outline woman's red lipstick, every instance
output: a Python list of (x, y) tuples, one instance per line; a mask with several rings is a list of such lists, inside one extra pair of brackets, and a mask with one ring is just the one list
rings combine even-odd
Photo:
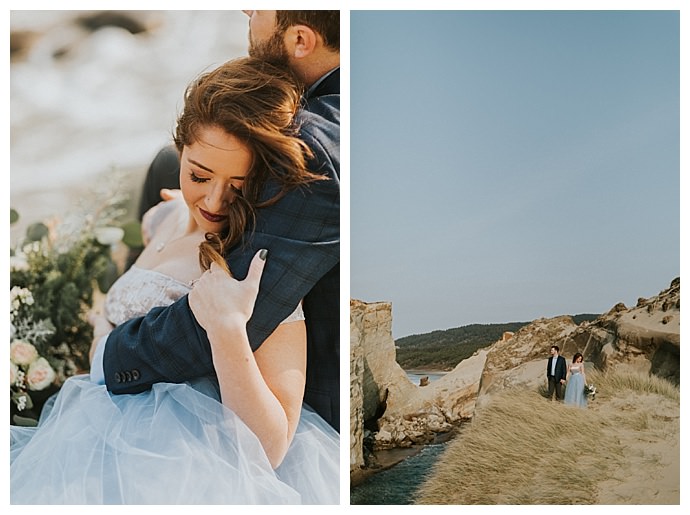
[(222, 222), (226, 220), (226, 215), (222, 214), (216, 214), (210, 213), (200, 208), (199, 209), (199, 210), (203, 217), (209, 221), (213, 223), (218, 223)]

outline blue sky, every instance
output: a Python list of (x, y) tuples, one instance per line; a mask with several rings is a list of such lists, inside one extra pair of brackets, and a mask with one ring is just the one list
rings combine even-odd
[(680, 274), (679, 15), (677, 11), (352, 11), (350, 18), (350, 296), (363, 301), (392, 301), (394, 338), (475, 323), (525, 321), (564, 314), (604, 312), (620, 301), (633, 306), (639, 297), (654, 296)]

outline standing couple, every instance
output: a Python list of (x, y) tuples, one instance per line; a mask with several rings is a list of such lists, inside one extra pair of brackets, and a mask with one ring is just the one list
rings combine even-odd
[[(548, 398), (552, 401), (555, 391), (556, 400), (563, 400), (565, 404), (583, 407), (587, 407), (587, 401), (585, 391), (586, 379), (582, 353), (577, 352), (574, 356), (570, 366), (566, 366), (566, 359), (559, 354), (560, 348), (554, 345), (550, 349), (551, 356), (547, 362)], [(565, 395), (563, 395), (563, 387), (565, 387)]]
[(17, 504), (338, 504), (339, 490), (339, 24), (339, 11), (245, 11), (250, 18), (250, 57), (233, 60), (190, 83), (174, 135), (181, 195), (158, 206), (142, 223), (147, 245), (136, 262), (108, 291), (104, 316), (92, 316), (95, 335), (91, 376), (75, 376), (46, 404), (37, 428), (11, 427), (11, 502)]

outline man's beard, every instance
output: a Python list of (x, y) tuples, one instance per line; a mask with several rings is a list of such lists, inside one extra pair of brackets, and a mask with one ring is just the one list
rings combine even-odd
[(276, 31), (268, 40), (261, 43), (254, 42), (250, 30), (249, 35), (249, 47), (248, 52), (250, 56), (269, 62), (272, 64), (284, 67), (289, 67), (289, 57), (283, 41), (284, 31)]

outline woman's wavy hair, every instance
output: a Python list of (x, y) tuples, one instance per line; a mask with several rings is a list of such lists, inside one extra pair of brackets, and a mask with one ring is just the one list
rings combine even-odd
[[(205, 242), (200, 245), (200, 263), (203, 270), (208, 269), (213, 260), (227, 270), (223, 255), (225, 250), (244, 241), (244, 232), (254, 230), (257, 209), (273, 204), (291, 189), (325, 177), (309, 172), (306, 161), (313, 155), (307, 145), (297, 137), (299, 128), (296, 124), (295, 117), (300, 105), (302, 90), (297, 80), (290, 71), (251, 57), (244, 57), (229, 61), (213, 71), (203, 74), (187, 87), (183, 110), (177, 120), (174, 142), (181, 155), (183, 148), (198, 141), (200, 130), (211, 127), (219, 128), (239, 139), (249, 147), (253, 157), (251, 165), (240, 192), (229, 205), (227, 229), (221, 234), (207, 233)], [(270, 181), (278, 186), (276, 194), (266, 199), (262, 198), (264, 186)]]
[(572, 362), (574, 363), (576, 362), (578, 358), (583, 357), (583, 355), (582, 354), (578, 352), (573, 357), (573, 358)]

